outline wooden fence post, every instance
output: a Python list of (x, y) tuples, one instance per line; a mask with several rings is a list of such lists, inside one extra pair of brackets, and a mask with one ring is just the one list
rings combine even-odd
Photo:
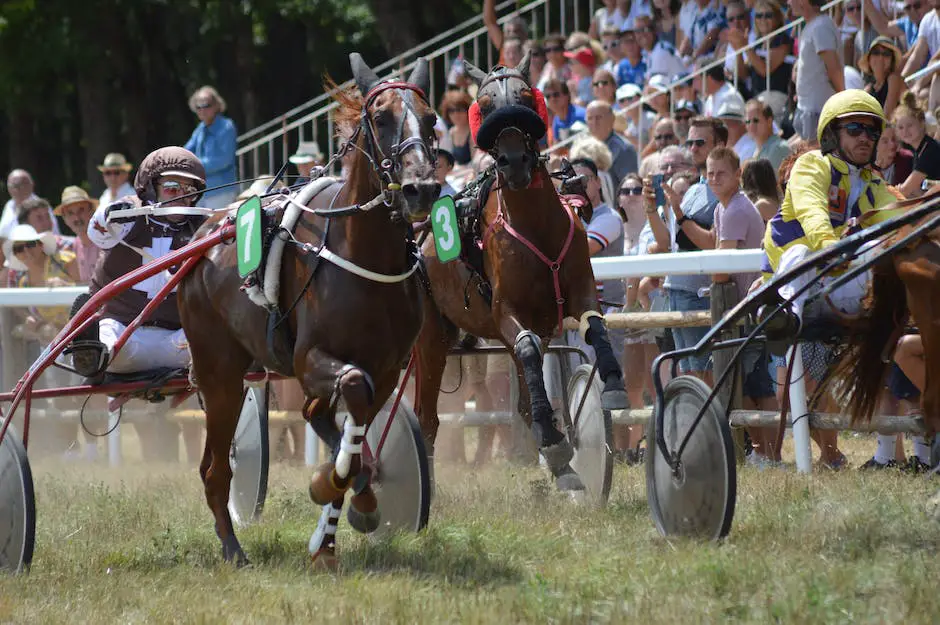
[[(734, 281), (719, 283), (712, 283), (710, 290), (710, 306), (713, 325), (719, 324), (725, 313), (739, 303), (739, 299), (737, 287)], [(742, 376), (740, 368), (736, 368), (731, 376), (720, 390), (717, 396), (721, 401), (723, 406), (729, 410), (738, 410), (742, 408), (743, 400)], [(712, 357), (714, 378), (717, 381), (727, 367), (738, 365), (732, 359), (735, 349), (714, 350)], [(732, 428), (736, 455), (739, 464), (744, 461), (745, 447), (744, 430), (740, 428)], [(718, 340), (725, 340), (740, 337), (740, 330), (736, 327), (732, 327), (722, 333)], [(732, 396), (732, 385), (735, 391)]]

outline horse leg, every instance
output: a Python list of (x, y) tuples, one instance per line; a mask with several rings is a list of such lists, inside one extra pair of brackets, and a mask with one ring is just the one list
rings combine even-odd
[[(524, 328), (514, 315), (503, 313), (500, 317), (499, 328), (504, 344), (512, 347), (513, 358), (525, 384), (520, 386), (520, 391), (525, 387), (529, 400), (530, 426), (544, 458), (556, 481), (556, 487), (560, 490), (583, 490), (584, 486), (578, 475), (570, 466), (574, 451), (567, 437), (557, 429), (554, 418), (554, 412), (546, 392), (542, 370), (543, 354), (543, 345), (541, 339), (533, 332)], [(525, 393), (520, 392), (520, 403)]]
[(566, 306), (568, 315), (579, 319), (579, 332), (583, 340), (594, 349), (599, 376), (604, 386), (602, 393), (602, 407), (607, 410), (627, 409), (628, 399), (621, 366), (612, 348), (605, 320), (600, 311), (594, 283), (590, 282), (587, 292), (571, 298)]
[(418, 395), (415, 407), (416, 414), (427, 445), (429, 462), (433, 464), (435, 443), (439, 426), (438, 407), (438, 400), (449, 349), (457, 339), (457, 328), (443, 317), (437, 310), (426, 305), (425, 321), (415, 346), (416, 364), (416, 391)]
[(321, 570), (329, 572), (335, 571), (339, 565), (335, 553), (335, 535), (344, 500), (341, 497), (333, 501), (323, 505), (321, 515), (316, 529), (312, 535), (308, 544), (308, 549), (311, 556), (311, 562), (315, 570)]

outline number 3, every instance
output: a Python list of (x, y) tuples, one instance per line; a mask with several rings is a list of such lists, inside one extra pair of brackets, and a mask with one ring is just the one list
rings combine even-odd
[(450, 219), (450, 213), (446, 207), (442, 207), (438, 209), (435, 219), (444, 235), (438, 238), (438, 242), (442, 250), (450, 250), (454, 244), (454, 234)]

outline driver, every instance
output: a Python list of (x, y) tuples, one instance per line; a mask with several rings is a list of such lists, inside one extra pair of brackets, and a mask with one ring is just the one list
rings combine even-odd
[[(107, 206), (99, 206), (88, 225), (88, 236), (103, 251), (95, 269), (88, 295), (80, 295), (73, 306), (73, 314), (95, 293), (121, 276), (186, 245), (205, 217), (179, 215), (122, 217), (112, 214), (117, 210), (158, 203), (164, 207), (173, 206), (190, 207), (195, 205), (206, 186), (204, 167), (196, 156), (184, 148), (171, 146), (151, 152), (141, 163), (134, 182), (136, 196), (128, 196)], [(180, 321), (175, 293), (171, 293), (129, 338), (115, 359), (107, 363), (107, 372), (126, 373), (159, 368), (186, 368), (189, 364), (190, 356)], [(107, 350), (105, 356), (109, 358), (115, 344), (122, 333), (167, 282), (167, 273), (163, 272), (141, 282), (108, 300), (98, 327), (92, 325), (77, 341), (99, 340)], [(100, 351), (75, 349), (73, 353), (73, 365), (80, 374), (90, 377), (99, 372)]]

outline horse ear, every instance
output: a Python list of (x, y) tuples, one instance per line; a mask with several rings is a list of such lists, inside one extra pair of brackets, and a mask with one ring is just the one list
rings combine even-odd
[(531, 50), (526, 52), (524, 56), (515, 69), (522, 74), (522, 75), (531, 86), (531, 79), (529, 75), (529, 71), (531, 56)]
[(353, 52), (349, 56), (353, 76), (359, 90), (364, 97), (372, 87), (380, 81), (379, 77), (375, 73), (366, 63), (359, 53)]
[(430, 87), (430, 80), (427, 61), (424, 57), (420, 57), (417, 61), (408, 79), (408, 83), (415, 85), (423, 91), (427, 97), (431, 97), (429, 93)]
[(487, 73), (483, 71), (468, 61), (463, 61), (467, 74), (478, 87), (485, 80)]

